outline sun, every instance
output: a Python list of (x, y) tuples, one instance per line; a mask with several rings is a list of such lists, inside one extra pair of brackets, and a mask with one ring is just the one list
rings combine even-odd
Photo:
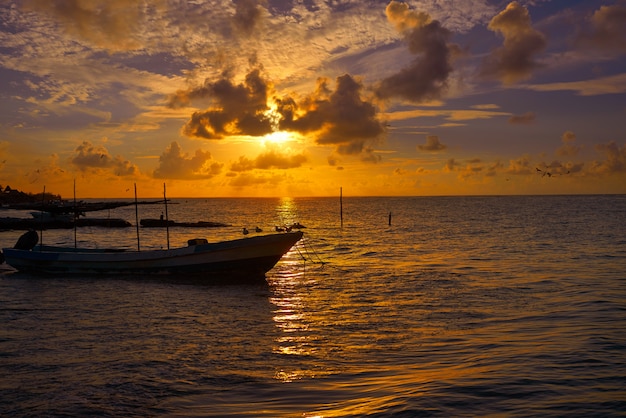
[(284, 144), (294, 140), (295, 139), (291, 133), (286, 131), (276, 131), (271, 133), (264, 136), (264, 139), (275, 144)]

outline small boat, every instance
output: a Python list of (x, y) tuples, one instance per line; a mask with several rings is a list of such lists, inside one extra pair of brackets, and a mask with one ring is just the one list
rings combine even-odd
[(190, 281), (202, 283), (222, 282), (226, 280), (249, 281), (265, 280), (265, 274), (302, 238), (303, 232), (298, 232), (263, 235), (213, 243), (208, 243), (206, 239), (193, 239), (188, 241), (188, 246), (174, 249), (134, 251), (119, 249), (92, 249), (30, 245), (31, 249), (25, 248), (18, 240), (17, 248), (3, 248), (3, 254), (7, 264), (19, 271), (40, 274), (110, 274), (114, 275), (139, 274), (175, 274), (174, 281)]
[(62, 213), (58, 214), (49, 212), (45, 212), (39, 211), (41, 212), (32, 211), (30, 213), (32, 217), (40, 222), (54, 222), (58, 221), (67, 222), (72, 222), (74, 219), (74, 215), (67, 213)]

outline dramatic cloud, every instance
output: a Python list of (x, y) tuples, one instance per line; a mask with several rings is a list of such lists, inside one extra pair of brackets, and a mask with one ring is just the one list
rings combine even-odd
[(496, 78), (506, 84), (511, 84), (529, 78), (534, 70), (538, 65), (533, 57), (543, 50), (547, 43), (543, 34), (533, 28), (528, 10), (516, 2), (511, 2), (506, 9), (492, 19), (488, 26), (490, 30), (501, 34), (504, 38), (504, 43), (502, 47), (495, 50), (484, 61), (481, 73), (485, 77)]
[(446, 145), (440, 142), (438, 136), (427, 136), (426, 140), (426, 144), (416, 146), (418, 150), (423, 151), (433, 152), (440, 151), (447, 149)]
[(581, 148), (580, 146), (574, 144), (576, 137), (574, 133), (570, 131), (566, 131), (562, 136), (561, 140), (562, 140), (563, 145), (556, 150), (556, 155), (563, 157), (571, 157), (576, 156), (579, 152)]
[(509, 118), (508, 121), (509, 124), (518, 125), (527, 125), (532, 124), (535, 120), (536, 116), (534, 112), (529, 112), (519, 115), (514, 115)]
[(368, 150), (367, 144), (379, 140), (385, 130), (385, 123), (377, 118), (377, 108), (370, 102), (363, 100), (361, 93), (363, 86), (348, 74), (337, 77), (336, 90), (331, 92), (325, 79), (319, 79), (316, 93), (298, 103), (291, 97), (277, 100), (277, 111), (281, 116), (279, 123), (279, 129), (314, 135), (318, 144), (327, 145), (335, 145), (338, 154), (359, 154)]
[(243, 156), (239, 157), (238, 161), (231, 165), (231, 170), (237, 172), (249, 171), (255, 169), (287, 169), (300, 167), (307, 159), (305, 155), (301, 154), (290, 156), (283, 155), (275, 150), (271, 150), (261, 154), (253, 160), (247, 158)]
[(418, 55), (412, 63), (395, 74), (381, 81), (376, 90), (377, 95), (384, 100), (395, 97), (404, 99), (414, 102), (421, 102), (439, 98), (447, 86), (448, 77), (452, 70), (451, 60), (453, 54), (458, 48), (447, 43), (452, 33), (440, 25), (440, 21), (432, 20), (428, 14), (409, 10), (408, 4), (394, 0), (390, 2), (386, 9), (386, 14), (388, 19), (404, 37), (411, 54)]
[(159, 165), (155, 170), (153, 174), (153, 178), (172, 179), (201, 179), (210, 178), (220, 173), (223, 164), (217, 163), (208, 164), (211, 159), (210, 151), (196, 150), (194, 156), (190, 156), (183, 152), (179, 144), (175, 141), (168, 146), (159, 159)]
[(179, 91), (170, 98), (170, 107), (179, 107), (188, 105), (192, 100), (200, 98), (207, 98), (213, 101), (213, 105), (205, 111), (194, 112), (189, 120), (183, 128), (183, 133), (188, 136), (210, 139), (219, 139), (231, 135), (239, 135), (262, 136), (272, 132), (272, 122), (267, 113), (268, 109), (267, 104), (269, 84), (261, 75), (259, 69), (255, 69), (248, 73), (243, 83), (235, 84), (229, 78), (223, 78), (215, 82), (206, 82), (203, 86), (187, 91)]
[(225, 78), (215, 82), (206, 82), (203, 86), (185, 91), (179, 91), (170, 98), (169, 106), (174, 108), (186, 106), (196, 99), (210, 99), (214, 104), (207, 110), (194, 113), (183, 129), (184, 134), (193, 137), (212, 139), (219, 139), (232, 135), (262, 136), (277, 130), (296, 132), (314, 137), (318, 144), (335, 146), (339, 154), (359, 154), (367, 152), (368, 144), (378, 141), (385, 131), (385, 123), (377, 118), (378, 110), (376, 106), (362, 97), (363, 85), (349, 75), (344, 75), (337, 78), (336, 91), (331, 90), (326, 79), (319, 79), (315, 93), (299, 101), (293, 97), (273, 98), (275, 109), (273, 113), (268, 106), (270, 83), (261, 77), (260, 70), (254, 69), (247, 75), (244, 83), (236, 85), (230, 80)]
[(130, 176), (140, 174), (137, 166), (119, 156), (112, 157), (104, 146), (96, 146), (88, 141), (83, 141), (75, 150), (74, 156), (70, 159), (72, 164), (82, 171), (86, 171), (91, 169), (96, 170), (106, 170), (111, 169), (116, 176)]
[(594, 13), (591, 19), (592, 29), (590, 33), (583, 34), (580, 39), (581, 43), (589, 46), (626, 52), (626, 5), (612, 5), (610, 6), (603, 6)]

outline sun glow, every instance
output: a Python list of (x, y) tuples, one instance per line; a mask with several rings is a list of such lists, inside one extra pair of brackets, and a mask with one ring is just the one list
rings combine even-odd
[(294, 140), (295, 139), (292, 134), (292, 133), (284, 131), (276, 131), (271, 133), (264, 136), (264, 140), (277, 144), (284, 144)]

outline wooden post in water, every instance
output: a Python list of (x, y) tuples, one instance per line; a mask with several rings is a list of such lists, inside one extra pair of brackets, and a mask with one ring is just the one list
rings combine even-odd
[(392, 214), (390, 210), (388, 217), (388, 225), (391, 226), (392, 222)]
[(73, 215), (74, 243), (74, 247), (76, 250), (77, 246), (77, 229), (76, 231), (77, 225), (77, 218), (79, 215), (77, 211), (76, 190), (76, 182), (74, 178), (73, 186), (73, 190), (74, 210)]
[(340, 187), (340, 220), (341, 228), (343, 228), (343, 213), (342, 196), (342, 187)]
[(163, 188), (164, 192), (163, 193), (164, 197), (165, 211), (166, 231), (167, 241), (167, 248), (169, 251), (170, 247), (169, 224), (168, 211), (167, 201), (166, 192), (166, 185), (164, 181)]
[(140, 251), (140, 241), (139, 226), (138, 211), (137, 190), (136, 183), (134, 183), (134, 189), (135, 205), (136, 225), (137, 245), (137, 251)]
[(45, 184), (43, 188), (42, 201), (42, 207), (40, 215), (41, 216), (40, 231), (40, 251), (42, 251), (43, 241), (44, 218), (45, 195), (46, 189)]

